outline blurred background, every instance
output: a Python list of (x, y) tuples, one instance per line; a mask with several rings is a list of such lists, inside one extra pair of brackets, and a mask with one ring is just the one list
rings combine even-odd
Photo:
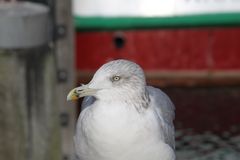
[(176, 133), (176, 152), (178, 160), (238, 160), (240, 156), (240, 36), (240, 1), (236, 0), (142, 0), (118, 0), (114, 1), (106, 0), (34, 0), (28, 1), (6, 0), (0, 0), (0, 156), (0, 160), (70, 160), (74, 158), (73, 137), (77, 118), (81, 110), (81, 100), (77, 103), (66, 102), (66, 96), (70, 89), (82, 83), (87, 83), (101, 65), (111, 60), (122, 58), (131, 60), (142, 66), (145, 71), (148, 84), (160, 88), (168, 94), (176, 106), (176, 117), (175, 121)]

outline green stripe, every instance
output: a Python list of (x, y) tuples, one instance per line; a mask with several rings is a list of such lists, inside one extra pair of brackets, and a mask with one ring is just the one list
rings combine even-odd
[(197, 27), (201, 27), (224, 26), (240, 26), (240, 13), (224, 13), (220, 14), (207, 14), (197, 15), (185, 16), (163, 17), (152, 17), (148, 18), (144, 17), (116, 17), (112, 18), (106, 17), (81, 17), (77, 16), (74, 18), (75, 28), (78, 30), (122, 30), (139, 29), (143, 29), (166, 28), (174, 28)]

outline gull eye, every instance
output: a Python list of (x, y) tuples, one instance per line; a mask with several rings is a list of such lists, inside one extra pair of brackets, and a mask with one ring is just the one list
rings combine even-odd
[(120, 76), (113, 76), (112, 79), (112, 81), (119, 81), (120, 80)]

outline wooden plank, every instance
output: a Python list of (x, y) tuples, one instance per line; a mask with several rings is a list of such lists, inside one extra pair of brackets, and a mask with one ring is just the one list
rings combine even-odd
[[(76, 32), (76, 66), (78, 70), (95, 70), (108, 61), (115, 59), (128, 59), (136, 62), (146, 70), (165, 71), (163, 70), (176, 71), (182, 71), (186, 70), (195, 71), (210, 70), (208, 71), (221, 70), (240, 70), (240, 63), (238, 63), (240, 49), (239, 44), (240, 29), (236, 27), (234, 28), (214, 28), (182, 29), (178, 29), (172, 30), (168, 29), (160, 30), (136, 30), (120, 32)], [(116, 44), (116, 38), (121, 37), (123, 42), (122, 48), (118, 48)]]
[(184, 16), (162, 17), (96, 17), (98, 16), (92, 17), (84, 17), (76, 16), (74, 20), (75, 20), (75, 26), (78, 30), (85, 31), (90, 31), (123, 30), (144, 29), (148, 29), (171, 28), (188, 28), (199, 27), (234, 26), (240, 26), (240, 13), (228, 13), (212, 14), (208, 14), (190, 15)]
[[(192, 71), (147, 71), (146, 74), (145, 72), (146, 76), (147, 83), (155, 86), (164, 87), (180, 87), (178, 86), (186, 87), (207, 86), (228, 86), (239, 85), (240, 83), (240, 71), (216, 71), (212, 72), (206, 71), (198, 71), (200, 72)], [(91, 79), (94, 73), (93, 71), (78, 71), (77, 77), (79, 85), (81, 83), (88, 83)]]
[(72, 16), (72, 6), (71, 1), (61, 0), (56, 0), (55, 13), (56, 17), (56, 25), (60, 25), (65, 27), (65, 35), (56, 41), (56, 50), (55, 48), (57, 67), (58, 71), (66, 73), (66, 81), (60, 81), (57, 85), (57, 105), (60, 111), (61, 124), (65, 124), (61, 129), (61, 135), (62, 159), (70, 159), (74, 154), (73, 140), (75, 124), (76, 120), (76, 106), (74, 103), (68, 102), (66, 100), (67, 93), (75, 86), (75, 75), (74, 60), (75, 56), (74, 49), (74, 43), (73, 38), (74, 30)]

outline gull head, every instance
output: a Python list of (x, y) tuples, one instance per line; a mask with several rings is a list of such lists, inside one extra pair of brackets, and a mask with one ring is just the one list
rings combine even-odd
[(136, 98), (140, 96), (145, 93), (145, 88), (146, 84), (145, 77), (144, 73), (141, 67), (137, 64), (128, 60), (124, 60), (120, 59), (121, 60), (115, 60), (107, 63), (102, 66), (97, 70), (92, 79), (89, 83), (75, 88), (70, 91), (67, 97), (67, 100), (75, 100), (81, 97), (88, 96), (93, 96), (97, 99), (104, 100), (112, 100), (110, 101), (118, 100), (122, 100), (124, 101), (130, 98)]

